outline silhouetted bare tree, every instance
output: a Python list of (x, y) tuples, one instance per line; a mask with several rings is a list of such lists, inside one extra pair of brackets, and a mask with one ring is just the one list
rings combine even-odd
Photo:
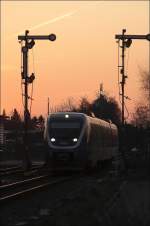
[[(23, 125), (23, 123), (21, 119), (21, 117), (16, 108), (12, 111), (12, 112), (10, 117), (6, 116), (5, 117), (4, 123), (6, 131), (7, 130), (17, 130), (15, 131), (22, 129)], [(5, 112), (4, 113), (5, 115)]]
[[(137, 126), (140, 127), (147, 127), (149, 125), (150, 121), (150, 72), (148, 72), (144, 70), (140, 70), (140, 78), (142, 94), (142, 104), (140, 101), (135, 108), (135, 111), (132, 116), (132, 123)], [(144, 95), (144, 99), (143, 97)]]
[(91, 103), (88, 101), (87, 97), (81, 97), (79, 107), (77, 109), (78, 112), (80, 112), (84, 113), (88, 115), (91, 115), (92, 107)]
[(6, 112), (5, 109), (3, 109), (2, 115), (5, 119), (6, 116)]
[(121, 112), (119, 106), (117, 102), (113, 97), (109, 97), (105, 95), (99, 95), (101, 96), (97, 96), (97, 97), (92, 103), (92, 110), (94, 113), (96, 117), (106, 120), (110, 120), (114, 123), (118, 125), (120, 125), (121, 121)]
[(149, 105), (150, 99), (150, 72), (146, 71), (142, 70), (144, 71), (141, 70), (140, 72), (141, 82), (141, 86), (142, 92), (145, 96), (148, 103)]
[(72, 112), (76, 111), (76, 107), (74, 98), (73, 97), (69, 97), (65, 102), (59, 105), (54, 107), (55, 108), (51, 108), (51, 112)]
[(90, 102), (87, 97), (81, 97), (79, 105), (75, 105), (74, 99), (72, 98), (68, 98), (67, 101), (60, 105), (55, 107), (56, 108), (51, 109), (51, 112), (67, 112), (65, 111), (72, 112), (81, 112), (91, 116), (95, 115), (97, 117), (106, 120), (110, 120), (118, 125), (120, 124), (121, 118), (121, 112), (119, 106), (117, 102), (113, 97), (109, 97), (105, 95), (97, 95), (96, 99), (91, 103)]
[(16, 122), (20, 122), (21, 120), (20, 114), (18, 112), (16, 108), (13, 110), (13, 112), (11, 116), (11, 120)]
[(35, 115), (31, 120), (32, 127), (35, 128), (36, 127), (38, 122), (38, 119)]
[(41, 129), (45, 128), (44, 127), (44, 124), (45, 120), (43, 116), (41, 114), (38, 118), (38, 124)]
[(148, 122), (148, 106), (140, 104), (139, 103), (136, 107), (135, 111), (132, 116), (132, 120), (131, 123), (139, 127), (146, 127)]

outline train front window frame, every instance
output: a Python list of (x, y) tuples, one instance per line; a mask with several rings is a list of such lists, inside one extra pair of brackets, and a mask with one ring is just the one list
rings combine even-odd
[[(66, 120), (63, 118), (59, 119), (53, 118), (49, 120), (48, 127), (50, 139), (55, 136), (56, 142), (52, 142), (53, 144), (58, 145), (63, 145), (67, 146), (70, 145), (74, 145), (78, 142), (82, 129), (84, 122), (85, 121), (81, 118), (77, 118), (73, 119), (70, 118)], [(75, 137), (75, 141), (74, 139)]]
[(51, 127), (53, 129), (76, 129), (81, 127), (81, 126), (79, 122), (72, 122), (66, 121), (68, 122), (51, 122), (50, 128)]

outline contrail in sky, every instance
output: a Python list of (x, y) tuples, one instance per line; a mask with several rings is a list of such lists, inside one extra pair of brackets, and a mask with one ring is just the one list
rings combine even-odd
[[(77, 11), (78, 10), (74, 11), (73, 11), (65, 14), (61, 16), (59, 16), (44, 22), (34, 26), (28, 29), (30, 31), (37, 29), (49, 24), (56, 22), (65, 18), (66, 17), (68, 17), (76, 13)], [(23, 31), (21, 31), (17, 33), (16, 33), (12, 35), (15, 36), (19, 34), (21, 34), (25, 32), (25, 30)]]

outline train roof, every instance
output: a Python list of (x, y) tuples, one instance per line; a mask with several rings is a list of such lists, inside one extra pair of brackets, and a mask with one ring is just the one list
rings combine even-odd
[(111, 126), (115, 128), (117, 126), (111, 122), (106, 121), (98, 118), (89, 116), (83, 113), (77, 112), (55, 112), (57, 113), (52, 113), (48, 116), (48, 120), (50, 118), (60, 118), (64, 117), (63, 118), (66, 116), (67, 117), (71, 116), (70, 117), (74, 118), (79, 117), (77, 118), (82, 118), (86, 119), (92, 123), (97, 124), (101, 124), (101, 125), (106, 127), (111, 124)]
[(56, 117), (60, 118), (66, 116), (77, 117), (86, 118), (86, 115), (84, 113), (74, 112), (55, 112), (57, 113), (52, 113), (48, 115), (48, 118), (52, 118), (55, 117), (58, 118)]
[(95, 124), (96, 126), (96, 124), (106, 128), (110, 128), (110, 125), (112, 129), (117, 129), (117, 126), (110, 121), (105, 121), (105, 120), (94, 117), (87, 116), (89, 121), (90, 121), (91, 124)]

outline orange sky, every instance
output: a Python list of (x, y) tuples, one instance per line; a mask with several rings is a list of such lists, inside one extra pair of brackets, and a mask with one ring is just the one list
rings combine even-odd
[[(127, 34), (145, 34), (149, 33), (149, 12), (148, 1), (89, 1), (63, 1), (1, 1), (1, 57), (2, 102), (1, 109), (5, 108), (7, 113), (10, 113), (15, 106), (22, 113), (20, 64), (21, 59), (20, 45), (17, 40), (17, 35), (24, 32), (25, 29), (31, 29), (30, 34), (40, 34), (47, 35), (54, 32), (58, 38), (55, 42), (43, 41), (37, 41), (33, 50), (34, 54), (30, 50), (30, 73), (33, 73), (33, 54), (36, 77), (34, 84), (34, 98), (32, 110), (32, 115), (46, 114), (47, 110), (47, 97), (49, 96), (52, 107), (64, 101), (68, 97), (73, 97), (77, 100), (86, 95), (90, 99), (94, 98), (95, 94), (99, 88), (99, 83), (103, 82), (104, 90), (118, 99), (117, 70), (117, 44), (114, 38), (115, 34), (120, 34), (123, 28), (127, 28)], [(127, 106), (131, 112), (140, 98), (139, 83), (139, 68), (149, 70), (149, 42), (144, 40), (135, 40), (130, 48), (126, 52), (127, 57), (129, 51), (128, 71), (128, 77), (126, 85), (126, 95), (133, 99), (127, 102)]]

